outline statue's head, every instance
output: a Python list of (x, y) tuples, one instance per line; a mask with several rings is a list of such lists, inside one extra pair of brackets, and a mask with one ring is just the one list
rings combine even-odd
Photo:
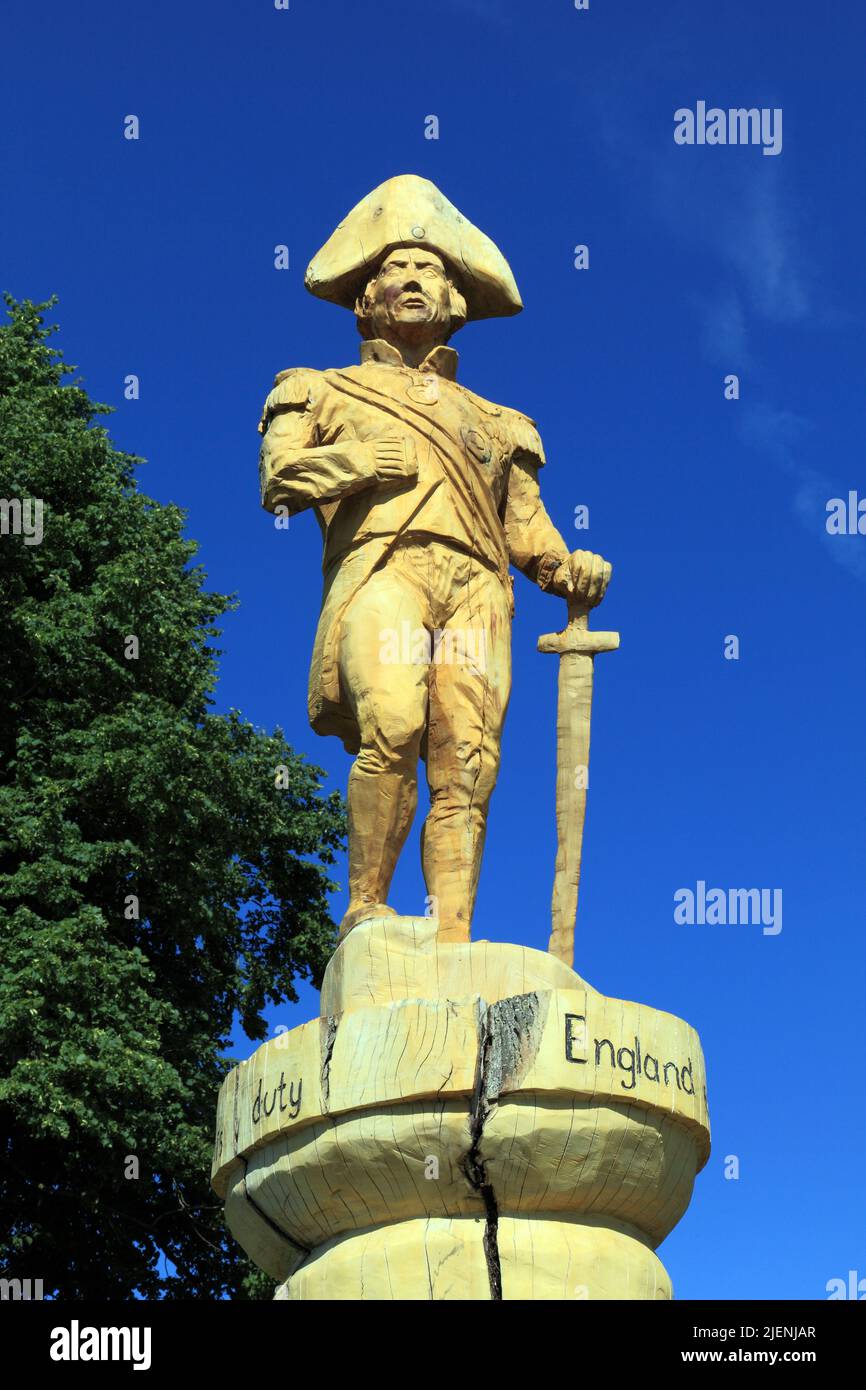
[(406, 245), (391, 250), (383, 259), (376, 274), (371, 278), (355, 304), (356, 322), (363, 339), (382, 338), (398, 347), (429, 350), (445, 342), (467, 321), (467, 302), (438, 254), (422, 246)]
[(383, 338), (399, 351), (406, 365), (418, 366), (432, 349), (444, 343), (468, 321), (516, 314), (523, 304), (508, 263), (494, 243), (451, 204), (430, 181), (415, 175), (398, 175), (382, 183), (349, 211), (307, 266), (305, 287), (318, 297), (354, 310), (362, 338)]

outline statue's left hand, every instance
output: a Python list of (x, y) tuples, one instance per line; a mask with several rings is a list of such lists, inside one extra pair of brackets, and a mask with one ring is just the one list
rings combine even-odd
[(603, 599), (612, 574), (612, 565), (600, 556), (584, 550), (575, 550), (556, 572), (550, 587), (589, 608), (597, 606)]

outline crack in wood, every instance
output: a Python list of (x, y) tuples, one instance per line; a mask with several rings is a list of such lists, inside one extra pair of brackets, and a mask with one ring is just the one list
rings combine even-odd
[(481, 1196), (486, 1214), (483, 1246), (492, 1301), (502, 1301), (501, 1269), (498, 1245), (498, 1208), (493, 1187), (489, 1181), (481, 1151), (484, 1125), (492, 1108), (489, 1096), (488, 1070), (493, 1040), (493, 1019), (492, 1010), (482, 1005), (479, 1021), (479, 1045), (476, 1081), (470, 1112), (470, 1146), (462, 1162), (462, 1170), (471, 1188)]

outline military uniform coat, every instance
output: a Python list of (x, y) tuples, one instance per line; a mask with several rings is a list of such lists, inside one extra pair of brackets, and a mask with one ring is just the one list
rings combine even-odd
[[(417, 369), (405, 367), (399, 352), (381, 339), (362, 344), (361, 366), (320, 371), (300, 367), (280, 374), (265, 403), (261, 424), (260, 478), (263, 506), (292, 515), (311, 506), (323, 532), (324, 595), (311, 664), (308, 707), (311, 724), (318, 733), (339, 735), (349, 751), (357, 751), (360, 739), (354, 716), (339, 687), (338, 656), (341, 622), (360, 587), (402, 541), (438, 540), (465, 552), (509, 582), (509, 563), (546, 589), (569, 551), (541, 502), (537, 477), (545, 457), (535, 424), (520, 412), (486, 401), (456, 382), (457, 353), (445, 346), (436, 347)], [(395, 434), (403, 440), (408, 467), (417, 464), (417, 476), (395, 481), (378, 477), (373, 440)]]

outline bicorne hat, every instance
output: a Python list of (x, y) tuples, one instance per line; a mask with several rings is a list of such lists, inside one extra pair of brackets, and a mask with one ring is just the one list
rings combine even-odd
[(407, 174), (390, 178), (362, 199), (345, 217), (308, 265), (304, 284), (316, 296), (351, 309), (387, 253), (401, 245), (416, 245), (437, 252), (447, 265), (466, 301), (468, 320), (517, 314), (523, 306), (510, 266), (492, 240), (466, 219), (432, 182), (417, 175)]

